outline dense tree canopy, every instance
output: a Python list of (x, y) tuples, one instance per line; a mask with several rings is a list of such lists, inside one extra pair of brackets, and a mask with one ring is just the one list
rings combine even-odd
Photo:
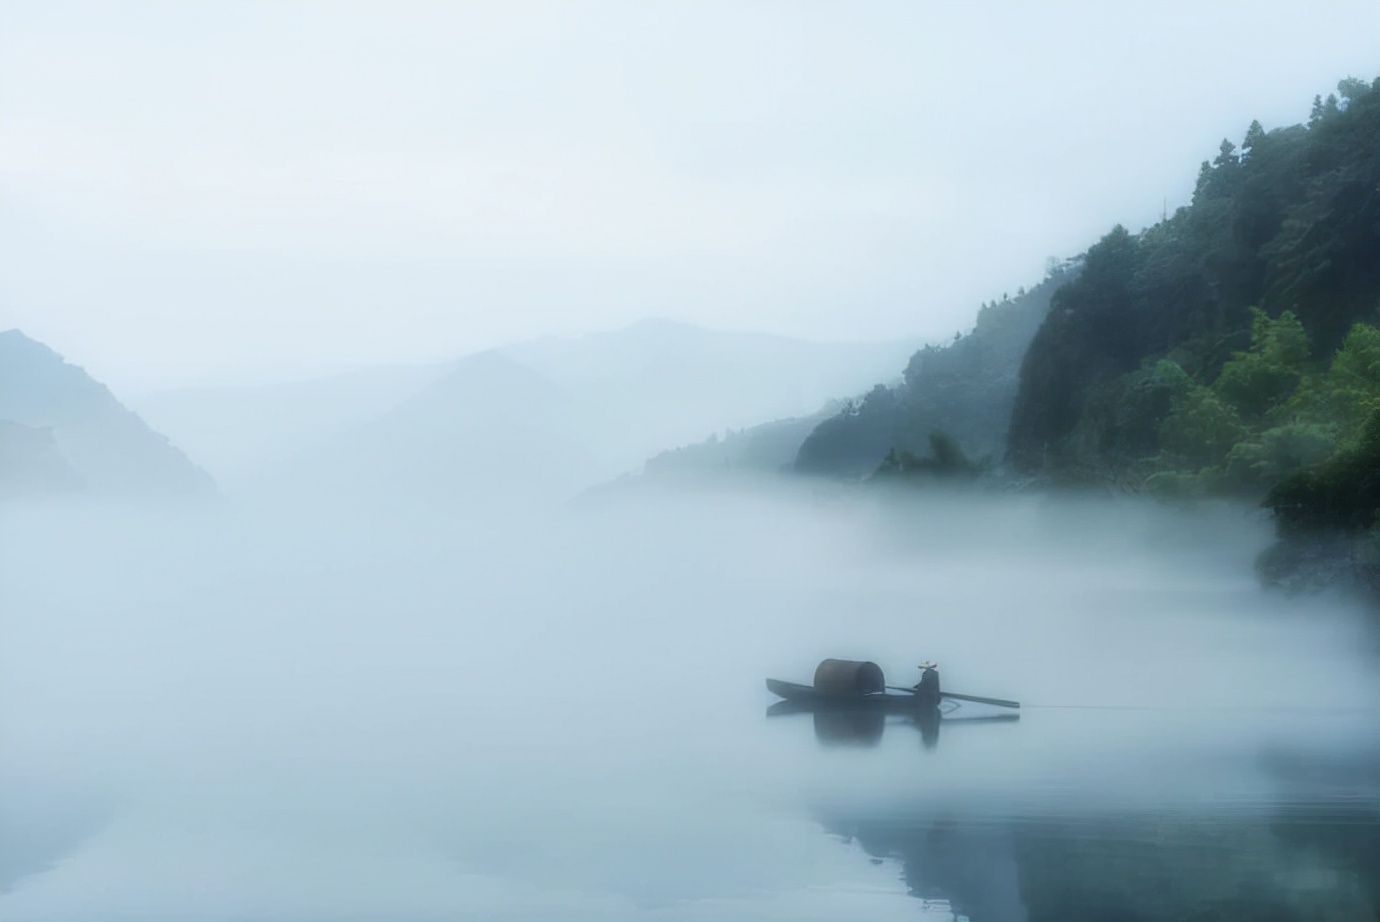
[[(1010, 433), (1009, 458), (1023, 471), (1110, 477), (1160, 453), (1160, 424), (1171, 409), (1152, 373), (1157, 360), (1169, 357), (1198, 385), (1216, 381), (1214, 395), (1193, 394), (1202, 415), (1217, 412), (1215, 401), (1227, 400), (1249, 425), (1297, 388), (1305, 342), (1324, 355), (1339, 347), (1357, 321), (1371, 318), (1380, 299), (1380, 81), (1344, 80), (1332, 102), (1319, 102), (1308, 125), (1267, 131), (1253, 121), (1240, 148), (1225, 139), (1213, 160), (1202, 163), (1192, 204), (1136, 236), (1118, 226), (1088, 251), (1083, 274), (1055, 293), (1049, 314), (1024, 359)], [(1253, 327), (1288, 313), (1289, 327), (1276, 329), (1272, 352), (1238, 360), (1231, 358), (1250, 344)], [(1217, 376), (1230, 361), (1234, 365), (1224, 381)]]
[[(973, 334), (916, 352), (899, 387), (881, 387), (815, 429), (797, 455), (797, 470), (860, 475), (875, 469), (890, 476), (971, 474), (990, 467), (969, 457), (1002, 452), (1016, 474), (1069, 482), (1103, 482), (1162, 492), (1267, 497), (1286, 535), (1339, 531), (1372, 550), (1361, 570), (1380, 583), (1380, 83), (1346, 79), (1329, 97), (1316, 99), (1308, 124), (1270, 130), (1252, 121), (1239, 147), (1227, 138), (1199, 170), (1192, 203), (1136, 235), (1118, 224), (1080, 258), (1062, 266), (1033, 291), (983, 307)], [(995, 429), (1009, 419), (1005, 443)]]
[(1017, 389), (1020, 361), (1047, 312), (1053, 292), (1079, 272), (1079, 261), (1052, 263), (1043, 282), (1030, 290), (984, 304), (979, 310), (974, 330), (945, 344), (928, 346), (914, 353), (905, 369), (902, 383), (892, 388), (880, 386), (817, 427), (800, 447), (795, 466), (799, 472), (850, 477), (864, 477), (876, 471), (888, 456), (928, 457), (933, 449), (930, 434), (938, 429), (963, 450), (979, 456), (1001, 457)]
[(1284, 478), (1320, 463), (1357, 438), (1369, 413), (1380, 406), (1380, 328), (1359, 322), (1327, 363), (1311, 361), (1308, 337), (1298, 319), (1289, 311), (1274, 320), (1256, 309), (1250, 347), (1233, 355), (1210, 384), (1197, 383), (1172, 359), (1161, 360), (1154, 369), (1155, 380), (1171, 394), (1170, 409), (1159, 425), (1160, 453), (1141, 467), (1150, 472), (1146, 485), (1157, 489), (1259, 494)]

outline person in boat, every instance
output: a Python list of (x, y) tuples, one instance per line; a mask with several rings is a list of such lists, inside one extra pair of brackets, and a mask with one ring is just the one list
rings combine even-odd
[(937, 708), (940, 702), (941, 693), (940, 688), (940, 680), (936, 663), (927, 660), (918, 665), (922, 672), (920, 681), (913, 687), (919, 706)]

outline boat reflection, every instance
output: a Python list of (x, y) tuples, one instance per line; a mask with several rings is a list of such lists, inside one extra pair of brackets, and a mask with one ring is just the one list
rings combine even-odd
[(872, 707), (851, 707), (843, 705), (793, 701), (780, 701), (770, 706), (765, 713), (770, 719), (807, 713), (811, 715), (816, 739), (824, 747), (873, 747), (880, 743), (889, 725), (909, 727), (919, 731), (924, 749), (935, 749), (938, 744), (941, 725), (968, 725), (988, 723), (1011, 723), (1019, 720), (1019, 713), (978, 713), (965, 716), (948, 701), (940, 708), (883, 709)]
[(886, 717), (885, 713), (856, 710), (825, 709), (812, 712), (815, 737), (824, 745), (863, 746), (874, 746), (880, 742), (885, 731)]

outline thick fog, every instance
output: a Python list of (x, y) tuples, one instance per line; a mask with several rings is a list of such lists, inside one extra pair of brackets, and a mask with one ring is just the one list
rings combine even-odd
[[(1000, 448), (1023, 350), (1059, 283), (1113, 223), (1137, 230), (1174, 213), (1223, 138), (1295, 124), (1347, 74), (1370, 79), (1380, 44), (1380, 4), (1195, 3), (11, 3), (0, 4), (0, 919), (21, 920), (937, 919), (988, 922), (1217, 918), (1375, 918), (1380, 904), (1380, 645), (1374, 612), (1342, 593), (1287, 594), (1256, 571), (1274, 525), (1255, 505), (1022, 492), (1005, 481)], [(928, 422), (899, 441), (891, 406), (918, 347), (953, 342), (983, 359), (916, 471), (989, 472), (960, 491), (810, 479), (788, 472), (821, 420), (852, 419), (885, 441), (859, 452), (859, 475), (924, 443)], [(892, 686), (913, 686), (926, 659), (940, 663), (946, 711), (802, 710), (768, 692), (766, 678), (807, 684), (824, 657), (875, 661)], [(937, 401), (960, 371), (958, 359), (931, 374)], [(963, 337), (987, 302), (993, 336)]]
[[(3, 824), (0, 911), (7, 919), (174, 918), (894, 918), (924, 913), (900, 881), (897, 861), (869, 861), (866, 822), (915, 815), (972, 826), (1074, 816), (1082, 823), (1200, 811), (1266, 816), (1290, 795), (1271, 758), (1359, 770), (1364, 782), (1310, 781), (1302, 800), (1372, 799), (1380, 732), (1373, 706), (1380, 685), (1374, 624), (1341, 598), (1284, 596), (1260, 587), (1251, 564), (1271, 533), (1258, 512), (1228, 505), (1177, 509), (1126, 500), (1068, 500), (999, 494), (947, 495), (761, 483), (677, 491), (648, 486), (509, 516), (365, 504), (218, 503), (186, 509), (13, 505), (2, 519)], [(823, 656), (875, 659), (893, 684), (911, 684), (921, 659), (939, 660), (946, 689), (1023, 701), (1018, 722), (945, 722), (937, 744), (897, 718), (840, 739), (806, 715), (766, 716), (765, 676), (807, 682)]]
[(970, 327), (977, 305), (1038, 281), (1048, 258), (1075, 256), (1119, 221), (1134, 231), (1189, 202), (1200, 162), (1258, 118), (1267, 130), (1306, 120), (1312, 99), (1348, 74), (1366, 78), (1380, 52), (1380, 7), (1369, 0), (1307, 4), (1120, 2), (1113, 6), (1012, 2), (779, 6), (767, 3), (97, 4), (9, 1), (0, 11), (0, 329), (15, 326), (78, 361), (129, 398), (135, 389), (313, 376), (363, 363), (436, 361), (541, 335), (617, 328), (651, 314), (711, 327), (825, 339), (945, 338)]

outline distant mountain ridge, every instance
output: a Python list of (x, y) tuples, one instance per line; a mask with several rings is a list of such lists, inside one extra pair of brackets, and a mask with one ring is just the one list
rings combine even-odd
[(714, 331), (654, 317), (613, 332), (594, 333), (571, 339), (542, 339), (499, 350), (571, 390), (584, 418), (597, 420), (606, 406), (619, 417), (618, 425), (608, 427), (600, 446), (610, 476), (635, 469), (652, 456), (733, 429), (744, 429), (772, 421), (810, 416), (840, 396), (859, 393), (877, 379), (902, 366), (919, 342), (912, 340), (851, 343), (823, 343), (765, 334)]
[(85, 490), (85, 481), (73, 468), (58, 448), (51, 428), (29, 426), (0, 418), (0, 495), (19, 495), (28, 496), (73, 493)]
[(791, 470), (801, 445), (818, 425), (838, 412), (837, 402), (831, 402), (815, 413), (807, 416), (774, 420), (739, 430), (730, 430), (720, 437), (716, 434), (701, 442), (669, 450), (647, 459), (644, 473), (649, 477), (694, 476), (716, 474), (780, 474)]
[(717, 332), (671, 321), (646, 320), (618, 330), (573, 337), (545, 337), (438, 364), (386, 368), (270, 388), (195, 390), (153, 396), (141, 402), (147, 414), (181, 442), (202, 447), (211, 468), (237, 474), (247, 490), (294, 481), (305, 486), (399, 480), (425, 489), (466, 491), (465, 478), (525, 484), (540, 491), (569, 493), (639, 468), (652, 455), (727, 430), (815, 412), (837, 393), (853, 393), (904, 363), (916, 342), (819, 343), (763, 334)]
[(0, 456), (1, 486), (7, 494), (80, 489), (100, 495), (189, 495), (214, 493), (213, 479), (79, 367), (67, 363), (57, 352), (17, 330), (0, 332), (0, 420), (5, 421)]
[(135, 408), (151, 425), (168, 434), (226, 485), (319, 445), (352, 426), (387, 412), (445, 374), (453, 362), (412, 365), (387, 365), (279, 384), (200, 386), (152, 393), (135, 401)]

